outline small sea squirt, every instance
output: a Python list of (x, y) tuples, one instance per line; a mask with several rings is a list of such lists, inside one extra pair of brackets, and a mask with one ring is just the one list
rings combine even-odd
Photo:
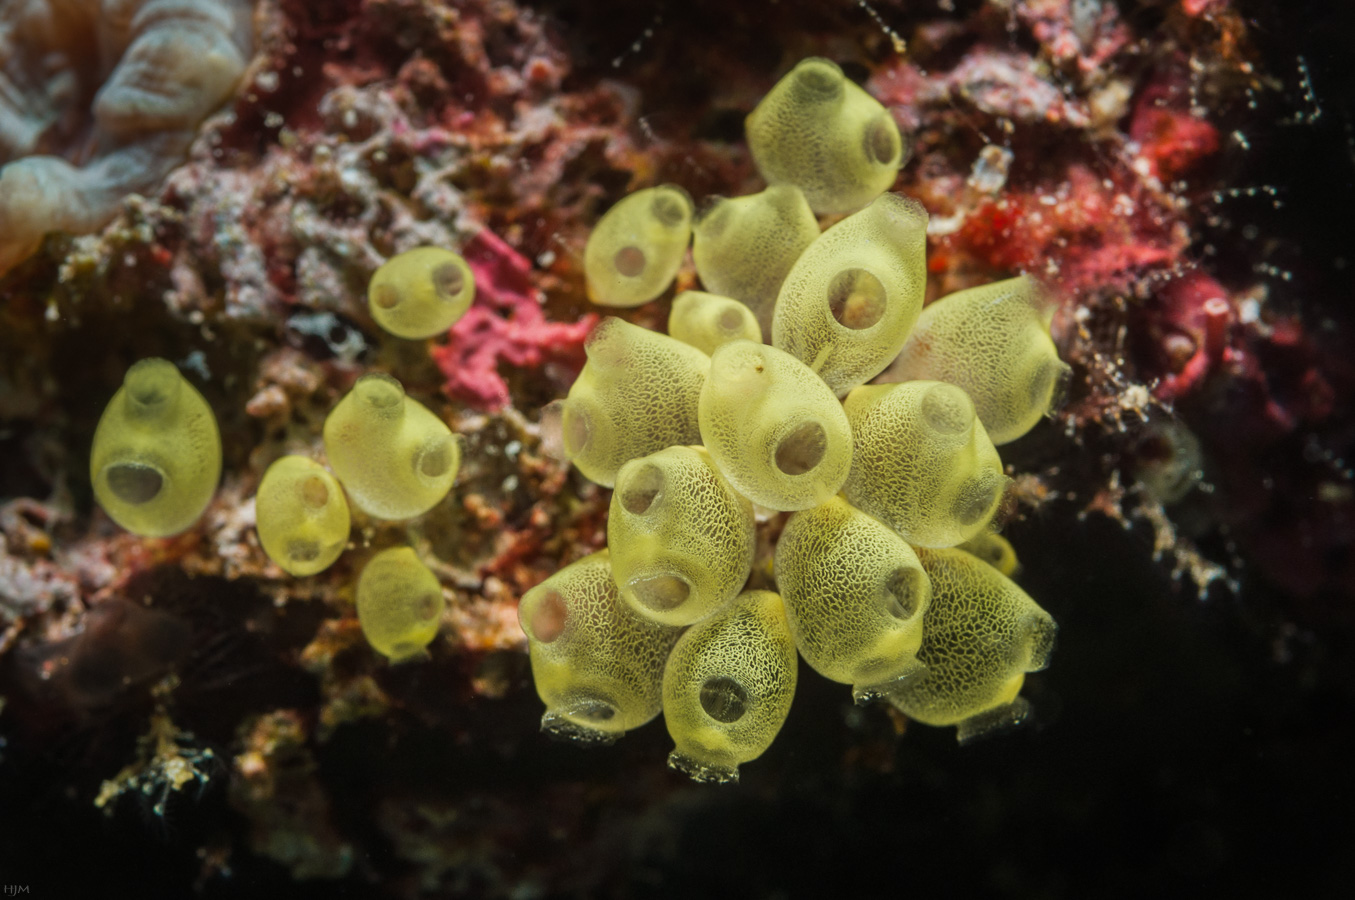
[(753, 505), (730, 486), (701, 447), (672, 447), (624, 464), (618, 476), (608, 519), (607, 533), (614, 574), (623, 599), (640, 615), (668, 625), (688, 625), (703, 619), (736, 597), (747, 580), (754, 555), (755, 533)]
[(910, 718), (931, 726), (958, 726), (957, 738), (962, 742), (1024, 721), (1030, 705), (1019, 696), (1026, 674), (1047, 667), (1058, 629), (1053, 619), (1022, 590), (993, 567), (961, 549), (917, 550), (932, 587), (932, 599), (924, 619), (922, 644), (918, 654), (927, 671), (886, 694), (888, 701)]
[(838, 396), (878, 375), (896, 358), (922, 310), (926, 284), (925, 244), (928, 215), (919, 202), (897, 194), (882, 194), (862, 210), (831, 226), (804, 251), (783, 282), (773, 316), (771, 343), (801, 360), (818, 374)]
[(596, 224), (585, 246), (584, 269), (589, 298), (600, 306), (633, 307), (655, 299), (671, 284), (681, 264), (691, 237), (692, 203), (685, 190), (673, 185), (663, 185), (630, 193), (610, 209)]
[(668, 322), (669, 336), (692, 346), (708, 355), (720, 346), (734, 340), (762, 341), (762, 330), (751, 309), (733, 298), (688, 289), (674, 298)]
[(974, 406), (964, 391), (954, 385), (932, 381), (911, 381), (898, 384), (866, 385), (852, 390), (843, 406), (851, 426), (854, 446), (851, 472), (843, 486), (843, 493), (852, 504), (884, 522), (915, 547), (950, 547), (973, 538), (989, 527), (1009, 482), (998, 453), (975, 414)]
[(394, 664), (420, 658), (437, 634), (445, 604), (441, 586), (436, 576), (409, 547), (398, 547), (378, 552), (364, 567), (358, 581), (356, 607), (362, 632), (370, 645)]
[(849, 473), (852, 451), (851, 431), (843, 407), (822, 379), (796, 358), (776, 348), (747, 341), (735, 341), (722, 346), (712, 355), (710, 376), (700, 394), (699, 417), (701, 439), (720, 470), (737, 491), (763, 507), (784, 511), (804, 509), (819, 505), (837, 493)]
[(91, 448), (90, 475), (96, 500), (112, 519), (128, 531), (146, 537), (164, 537), (180, 533), (194, 524), (209, 504), (220, 479), (222, 457), (221, 440), (215, 416), (202, 395), (165, 359), (148, 357), (129, 367), (123, 384), (110, 401), (98, 423)]
[(398, 254), (379, 267), (373, 275), (368, 288), (369, 311), (375, 321), (387, 332), (402, 338), (421, 339), (433, 337), (446, 331), (466, 313), (475, 297), (475, 283), (472, 271), (461, 255), (439, 247), (421, 247)]
[(1049, 331), (1053, 311), (1034, 280), (1025, 275), (952, 293), (925, 307), (890, 373), (892, 380), (937, 380), (960, 386), (971, 397), (979, 418), (993, 443), (999, 446), (1021, 437), (1061, 402), (1071, 368), (1059, 358)]
[(771, 186), (757, 194), (732, 198), (717, 197), (710, 200), (699, 214), (693, 227), (692, 255), (697, 272), (705, 289), (718, 295), (730, 297), (748, 306), (758, 321), (762, 333), (749, 339), (770, 342), (773, 311), (783, 282), (799, 257), (820, 234), (817, 220), (800, 190), (790, 183)]
[(350, 512), (340, 483), (323, 466), (305, 456), (287, 455), (273, 462), (266, 471), (260, 483), (255, 500), (257, 529), (261, 545), (270, 558), (289, 574), (300, 577), (316, 574), (329, 567), (342, 553), (347, 543), (350, 527)]
[(797, 648), (810, 666), (828, 679), (852, 685), (855, 699), (862, 703), (922, 671), (917, 654), (922, 641), (924, 616), (931, 599), (931, 584), (915, 552), (903, 539), (874, 518), (852, 507), (839, 496), (816, 508), (795, 513), (786, 524), (775, 551), (775, 573)]
[(448, 494), (460, 465), (460, 444), (445, 423), (421, 404), (406, 395), (400, 382), (387, 374), (375, 373), (361, 377), (334, 408), (324, 422), (324, 443), (328, 461), (356, 507), (376, 518), (399, 521), (424, 514)]
[(814, 212), (822, 215), (857, 211), (891, 187), (908, 151), (890, 113), (872, 96), (845, 77), (839, 66), (824, 58), (806, 58), (776, 83), (747, 118), (745, 129), (750, 150), (759, 171), (770, 185), (789, 183), (801, 189)]
[(774, 591), (746, 591), (718, 613), (688, 629), (673, 649), (663, 674), (663, 709), (668, 730), (675, 743), (668, 764), (701, 782), (737, 782), (739, 765), (760, 757), (773, 741), (786, 720), (795, 692), (797, 676), (796, 654), (781, 598)]
[(957, 548), (973, 555), (991, 566), (1007, 578), (1014, 578), (1021, 572), (1021, 565), (1013, 545), (1002, 535), (991, 532), (982, 532), (970, 540), (958, 545)]
[(532, 672), (538, 695), (546, 706), (541, 729), (555, 736), (584, 743), (608, 743), (655, 718), (661, 710), (664, 664), (682, 629), (650, 621), (634, 612), (619, 596), (608, 552), (604, 550), (571, 564), (525, 593), (519, 605), (519, 622), (528, 639)]
[(605, 487), (612, 487), (623, 463), (669, 447), (700, 443), (698, 401), (710, 367), (709, 357), (690, 345), (610, 316), (597, 326), (584, 344), (588, 361), (564, 400), (550, 404), (543, 412), (542, 432), (555, 454), (572, 462), (586, 478)]

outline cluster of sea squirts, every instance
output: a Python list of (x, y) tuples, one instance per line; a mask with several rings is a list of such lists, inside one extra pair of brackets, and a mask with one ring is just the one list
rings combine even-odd
[[(285, 572), (300, 577), (318, 574), (334, 563), (349, 545), (350, 504), (377, 520), (404, 520), (425, 514), (449, 493), (460, 464), (460, 440), (436, 414), (406, 395), (400, 382), (387, 374), (364, 374), (328, 414), (322, 431), (329, 468), (305, 455), (286, 455), (274, 461), (263, 474), (255, 499), (256, 527), (262, 549)], [(209, 505), (221, 474), (221, 442), (215, 416), (205, 399), (168, 360), (150, 357), (132, 365), (97, 425), (91, 452), (91, 480), (97, 501), (115, 522), (131, 532), (148, 537), (170, 536), (191, 528)], [(373, 648), (395, 663), (418, 658), (437, 634), (445, 603), (439, 580), (408, 546), (379, 551), (365, 564), (357, 583), (356, 606), (363, 633)], [(440, 248), (418, 248), (393, 257), (376, 271), (369, 285), (369, 309), (376, 323), (396, 336), (418, 340), (444, 332), (469, 308), (475, 289), (472, 272), (459, 254)]]
[[(1050, 311), (1035, 282), (1024, 276), (948, 295), (924, 309), (926, 212), (916, 201), (888, 192), (908, 152), (890, 112), (825, 59), (806, 59), (779, 81), (746, 119), (748, 148), (768, 187), (756, 195), (708, 200), (698, 216), (685, 190), (669, 184), (631, 193), (604, 214), (589, 238), (584, 259), (589, 296), (595, 303), (628, 308), (657, 299), (673, 281), (689, 247), (704, 291), (686, 291), (673, 300), (666, 336), (612, 317), (601, 322), (586, 343), (587, 362), (567, 397), (544, 410), (543, 431), (557, 453), (612, 493), (605, 549), (560, 570), (524, 596), (519, 609), (547, 731), (586, 742), (609, 741), (663, 713), (675, 746), (668, 763), (701, 781), (727, 781), (768, 748), (787, 717), (796, 686), (798, 654), (822, 676), (851, 686), (858, 703), (882, 698), (919, 723), (957, 727), (960, 741), (1025, 719), (1024, 675), (1047, 665), (1057, 629), (1051, 617), (1014, 583), (1015, 554), (993, 525), (1009, 483), (996, 447), (1024, 435), (1057, 401), (1068, 372), (1049, 335)], [(774, 553), (775, 590), (745, 590), (754, 560), (757, 520), (789, 512)], [(867, 385), (888, 368), (906, 381)], [(818, 216), (847, 215), (821, 232)]]
[[(599, 305), (636, 306), (660, 297), (678, 273), (689, 245), (703, 288), (673, 299), (667, 336), (609, 317), (586, 343), (587, 363), (567, 396), (542, 412), (544, 439), (591, 481), (612, 488), (607, 549), (567, 566), (524, 595), (519, 612), (548, 732), (587, 742), (609, 741), (663, 713), (676, 746), (668, 762), (699, 780), (728, 781), (771, 745), (794, 699), (798, 656), (828, 679), (850, 685), (858, 703), (882, 698), (919, 723), (957, 727), (960, 741), (1025, 719), (1024, 674), (1046, 666), (1057, 626), (1012, 580), (1016, 554), (992, 526), (1008, 483), (996, 447), (1022, 436), (1056, 403), (1068, 373), (1049, 336), (1049, 307), (1025, 275), (946, 296), (924, 309), (926, 213), (916, 201), (888, 192), (908, 152), (890, 113), (827, 60), (808, 58), (777, 83), (746, 120), (749, 149), (769, 187), (749, 197), (711, 199), (697, 216), (687, 192), (669, 184), (629, 194), (598, 222), (584, 252), (589, 297)], [(348, 547), (350, 503), (377, 520), (421, 516), (447, 495), (460, 465), (460, 445), (448, 427), (387, 374), (368, 374), (335, 406), (323, 425), (326, 467), (308, 456), (283, 456), (267, 469), (255, 497), (261, 547), (285, 571), (300, 578), (326, 570)], [(166, 359), (144, 359), (132, 366), (99, 422), (90, 455), (95, 499), (120, 526), (143, 536), (170, 536), (191, 527), (209, 505), (221, 472), (221, 443), (213, 411)], [(363, 634), (392, 663), (418, 658), (436, 634), (445, 602), (437, 579), (408, 546), (373, 555), (358, 578), (357, 608)], [(465, 312), (474, 296), (473, 274), (460, 256), (442, 248), (420, 248), (393, 257), (372, 277), (367, 298), (372, 319), (395, 336), (420, 340), (443, 332)], [(747, 590), (759, 519), (789, 512), (774, 552), (775, 590)], [(904, 382), (868, 385), (888, 367)], [(844, 215), (821, 233), (818, 216)]]

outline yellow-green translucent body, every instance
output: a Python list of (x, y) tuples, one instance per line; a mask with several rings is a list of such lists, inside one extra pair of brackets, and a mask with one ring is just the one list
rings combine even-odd
[(1000, 573), (1010, 579), (1020, 571), (1020, 563), (1014, 548), (1009, 541), (1000, 534), (986, 532), (981, 533), (970, 540), (958, 545), (958, 549), (964, 550), (992, 566)]
[(911, 718), (932, 726), (962, 725), (970, 720), (986, 716), (1015, 703), (1026, 673), (1046, 668), (1058, 629), (1051, 617), (1020, 588), (988, 564), (963, 551), (954, 549), (917, 550), (932, 584), (932, 600), (924, 618), (922, 646), (918, 654), (927, 671), (888, 694), (888, 700)]
[(212, 499), (221, 473), (221, 440), (213, 412), (201, 395), (167, 359), (147, 358), (128, 368), (123, 384), (106, 407), (96, 429), (91, 449), (90, 476), (96, 500), (112, 519), (128, 531), (146, 537), (164, 537), (184, 531), (196, 522)]
[(475, 288), (473, 273), (460, 254), (438, 247), (421, 247), (398, 254), (379, 267), (371, 279), (368, 289), (369, 311), (375, 321), (387, 332), (402, 338), (417, 339), (432, 337), (445, 331), (465, 314), (474, 298)]
[(734, 198), (715, 198), (693, 225), (693, 260), (703, 286), (713, 293), (733, 298), (747, 305), (754, 313), (763, 332), (753, 340), (770, 339), (773, 311), (782, 283), (796, 261), (819, 234), (818, 223), (802, 192), (793, 184), (772, 185), (758, 194)]
[(716, 464), (735, 489), (759, 505), (776, 510), (799, 510), (819, 505), (838, 492), (851, 466), (851, 431), (840, 403), (820, 378), (796, 358), (773, 347), (740, 340), (720, 347), (711, 358), (710, 376), (700, 395), (699, 419), (701, 439)]
[(378, 552), (365, 566), (358, 580), (356, 604), (359, 620), (364, 636), (373, 648), (395, 664), (418, 657), (436, 636), (445, 604), (440, 583), (432, 571), (422, 563), (411, 548), (401, 547)]
[(460, 462), (460, 445), (444, 422), (418, 402), (406, 396), (400, 382), (385, 374), (369, 374), (359, 379), (349, 393), (334, 407), (324, 423), (324, 442), (329, 464), (356, 507), (377, 518), (392, 520), (408, 519), (425, 513), (445, 497), (455, 478)]
[(329, 567), (344, 550), (350, 531), (350, 516), (343, 490), (337, 481), (324, 467), (307, 457), (291, 455), (273, 461), (260, 482), (255, 501), (257, 530), (261, 545), (270, 558), (288, 573), (297, 576), (313, 575)]
[(916, 655), (922, 640), (923, 618), (932, 594), (929, 581), (914, 551), (899, 536), (876, 520), (837, 496), (821, 506), (792, 514), (776, 546), (775, 573), (796, 646), (807, 663), (825, 678), (852, 685), (858, 702), (875, 697), (891, 684), (917, 674), (921, 667)]
[(854, 448), (851, 472), (843, 486), (843, 494), (854, 505), (888, 524), (913, 546), (950, 547), (976, 536), (990, 524), (1008, 482), (997, 452), (977, 418), (968, 396), (956, 386), (930, 380), (894, 384), (861, 386), (850, 392), (843, 405), (852, 427)]
[(673, 280), (683, 259), (691, 235), (692, 205), (686, 192), (673, 184), (633, 192), (617, 203), (600, 219), (590, 235), (585, 247), (584, 266), (588, 296), (595, 304), (619, 307), (638, 306), (659, 296)]
[(705, 450), (698, 447), (672, 447), (624, 464), (618, 475), (608, 518), (608, 540), (614, 576), (624, 600), (639, 614), (663, 624), (683, 626), (701, 620), (737, 596), (747, 579), (753, 558), (755, 538), (753, 508), (747, 499), (737, 494), (715, 467)]
[(899, 380), (930, 379), (956, 384), (968, 393), (991, 440), (998, 446), (1009, 442), (1028, 432), (1060, 399), (1071, 367), (1060, 360), (1050, 336), (1048, 314), (1042, 311), (1036, 285), (1027, 275), (950, 294), (924, 309), (892, 372)]
[(668, 322), (669, 336), (692, 346), (709, 356), (721, 344), (740, 339), (762, 342), (762, 331), (751, 309), (732, 298), (704, 292), (688, 290), (681, 293), (674, 300)]
[(770, 746), (786, 719), (795, 691), (797, 674), (796, 655), (781, 598), (771, 591), (748, 591), (711, 617), (689, 628), (673, 649), (663, 675), (663, 709), (668, 730), (676, 746), (669, 757), (669, 765), (700, 781), (737, 782), (739, 765), (757, 758)]
[(858, 210), (891, 186), (905, 158), (905, 148), (896, 123), (880, 103), (845, 77), (837, 65), (824, 58), (806, 58), (777, 83), (747, 118), (745, 128), (750, 151), (762, 176), (770, 184), (789, 183), (800, 187), (813, 210), (820, 215)]
[(917, 201), (895, 194), (883, 194), (864, 209), (844, 219), (824, 232), (805, 250), (784, 281), (774, 311), (771, 344), (794, 355), (817, 372), (834, 392), (840, 395), (881, 373), (897, 356), (922, 309), (926, 281), (925, 244), (927, 213)]
[(685, 343), (614, 318), (606, 318), (594, 330), (585, 344), (588, 361), (565, 399), (546, 408), (545, 428), (559, 431), (562, 452), (590, 481), (611, 488), (623, 463), (672, 446), (701, 443), (697, 417), (698, 400), (709, 369), (709, 357)]
[(598, 552), (568, 566), (526, 593), (519, 604), (519, 621), (529, 641), (531, 665), (537, 692), (547, 708), (542, 720), (542, 730), (584, 742), (607, 742), (653, 719), (660, 712), (663, 666), (682, 629), (658, 624), (636, 614), (619, 597), (607, 551)]

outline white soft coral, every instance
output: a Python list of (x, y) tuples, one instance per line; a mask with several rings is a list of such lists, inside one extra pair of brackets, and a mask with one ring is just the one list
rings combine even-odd
[(0, 275), (31, 254), (49, 231), (90, 232), (112, 220), (124, 195), (153, 188), (181, 160), (199, 123), (231, 94), (252, 49), (251, 0), (18, 0), (0, 7), (0, 164)]

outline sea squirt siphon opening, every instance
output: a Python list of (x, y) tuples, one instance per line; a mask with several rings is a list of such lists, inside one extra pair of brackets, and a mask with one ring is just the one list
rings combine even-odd
[(837, 273), (830, 282), (827, 291), (829, 309), (835, 321), (846, 328), (859, 331), (871, 328), (883, 318), (888, 300), (885, 288), (879, 278), (869, 271), (858, 268), (848, 268)]
[(1047, 667), (1056, 643), (1058, 628), (1056, 623), (1046, 615), (1031, 616), (1026, 625), (1026, 639), (1025, 644), (1028, 648), (1028, 660), (1024, 670), (1033, 672), (1042, 670)]
[(896, 127), (887, 112), (875, 118), (866, 128), (863, 137), (863, 145), (867, 158), (876, 164), (888, 166), (897, 166), (900, 160), (901, 150), (901, 141)]
[(460, 267), (449, 262), (440, 265), (433, 270), (431, 277), (435, 290), (441, 299), (445, 301), (451, 301), (461, 292), (465, 284), (464, 275)]
[(643, 606), (656, 612), (666, 612), (677, 608), (687, 601), (691, 594), (691, 585), (683, 578), (677, 575), (664, 574), (633, 579), (628, 586), (635, 597)]
[(562, 597), (556, 591), (548, 591), (531, 614), (529, 622), (532, 637), (540, 643), (547, 644), (554, 642), (563, 633), (567, 620), (567, 608)]
[(645, 463), (638, 469), (628, 474), (624, 485), (620, 487), (621, 493), (621, 504), (626, 511), (633, 515), (644, 515), (649, 513), (661, 495), (664, 485), (664, 475), (659, 467), (651, 463)]
[(447, 473), (452, 464), (455, 446), (453, 437), (445, 435), (440, 435), (425, 444), (420, 450), (417, 457), (417, 469), (420, 474), (429, 479), (439, 479)]
[(290, 561), (302, 563), (311, 562), (319, 557), (321, 549), (317, 541), (307, 539), (295, 539), (287, 541), (285, 554)]
[(798, 99), (807, 102), (825, 102), (833, 100), (842, 95), (844, 77), (840, 69), (833, 63), (824, 59), (808, 59), (797, 66), (792, 83), (794, 94)]
[(822, 461), (827, 451), (827, 434), (822, 425), (815, 420), (801, 424), (781, 440), (775, 450), (775, 464), (777, 469), (786, 475), (797, 476), (810, 472)]
[(624, 277), (633, 278), (640, 276), (644, 272), (647, 261), (644, 251), (638, 247), (631, 245), (626, 245), (615, 252), (613, 259), (613, 265), (618, 274)]
[(579, 402), (567, 402), (562, 409), (562, 445), (566, 459), (572, 459), (584, 453), (590, 444), (593, 431), (592, 420), (589, 411)]
[(706, 680), (701, 687), (699, 697), (700, 704), (705, 713), (718, 722), (729, 724), (737, 721), (745, 715), (749, 706), (749, 694), (743, 686), (733, 679), (726, 676), (717, 676)]
[(721, 332), (727, 335), (736, 335), (740, 333), (743, 325), (743, 317), (737, 308), (730, 306), (722, 311), (717, 320), (717, 325)]
[(660, 191), (654, 198), (651, 204), (651, 211), (657, 221), (665, 227), (670, 229), (680, 225), (688, 217), (690, 210), (690, 203), (687, 198), (670, 187), (666, 190)]
[(328, 503), (330, 495), (329, 490), (323, 479), (318, 476), (311, 476), (303, 480), (300, 487), (300, 493), (303, 504), (312, 511), (318, 511), (324, 509)]
[(986, 472), (969, 481), (959, 492), (952, 508), (952, 515), (959, 524), (966, 527), (976, 524), (986, 517), (995, 506), (1005, 485), (1004, 479), (992, 472)]
[(403, 412), (403, 402), (405, 394), (402, 384), (394, 377), (381, 373), (372, 373), (359, 378), (354, 387), (357, 396), (366, 406), (385, 416), (397, 412)]
[(887, 575), (882, 584), (883, 603), (885, 611), (893, 617), (901, 621), (908, 621), (916, 615), (919, 609), (924, 573), (915, 568), (897, 567)]
[(923, 418), (932, 429), (938, 433), (948, 435), (960, 434), (971, 428), (975, 417), (972, 404), (967, 395), (961, 388), (951, 384), (937, 383), (927, 391), (922, 400), (921, 411)]
[(175, 366), (164, 358), (148, 358), (137, 361), (127, 371), (124, 377), (124, 384), (133, 413), (156, 414), (170, 407), (176, 397), (183, 380)]
[(165, 481), (163, 473), (156, 467), (138, 462), (126, 462), (111, 465), (105, 468), (105, 478), (111, 492), (122, 501), (134, 505), (141, 505), (149, 502), (159, 495)]

